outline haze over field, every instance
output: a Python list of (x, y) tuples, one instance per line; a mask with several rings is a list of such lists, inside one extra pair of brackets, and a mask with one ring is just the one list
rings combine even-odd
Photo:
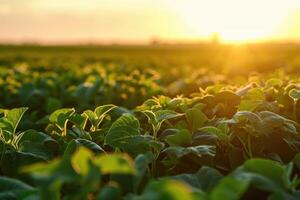
[(223, 42), (253, 42), (271, 40), (299, 41), (300, 37), (300, 0), (251, 0), (212, 0), (208, 1), (202, 0), (108, 0), (25, 0), (0, 0), (0, 41), (5, 43), (10, 42), (44, 42), (48, 43), (71, 42), (97, 42), (108, 43), (117, 42), (134, 43), (147, 42), (155, 38), (163, 40), (204, 40), (209, 39), (214, 35), (218, 35)]

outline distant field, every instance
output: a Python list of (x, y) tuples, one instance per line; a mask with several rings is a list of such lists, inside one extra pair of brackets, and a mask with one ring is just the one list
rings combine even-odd
[(172, 68), (176, 67), (181, 68), (185, 67), (189, 69), (208, 68), (211, 70), (224, 69), (230, 69), (233, 71), (245, 74), (252, 70), (259, 71), (264, 71), (273, 70), (277, 68), (282, 68), (295, 67), (299, 62), (300, 45), (294, 44), (254, 44), (235, 46), (237, 45), (219, 45), (203, 44), (201, 45), (159, 45), (141, 46), (120, 46), (116, 45), (100, 46), (95, 45), (69, 46), (38, 46), (26, 45), (20, 46), (4, 45), (0, 45), (0, 64), (3, 66), (14, 66), (20, 63), (26, 63), (33, 66), (51, 66), (52, 64), (56, 66), (68, 66), (92, 64), (97, 63), (104, 64), (117, 64), (126, 65), (135, 64), (131, 67), (152, 67), (155, 69), (163, 71), (167, 68)]

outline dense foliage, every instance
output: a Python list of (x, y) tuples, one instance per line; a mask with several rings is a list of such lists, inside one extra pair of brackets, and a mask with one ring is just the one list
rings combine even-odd
[(168, 70), (143, 69), (138, 66), (139, 62), (128, 64), (128, 68), (119, 68), (118, 58), (114, 57), (114, 65), (88, 64), (81, 66), (85, 61), (76, 61), (74, 67), (60, 66), (51, 68), (51, 59), (43, 58), (46, 65), (37, 66), (33, 64), (30, 55), (26, 64), (23, 56), (22, 63), (0, 59), (6, 66), (1, 67), (0, 76), (0, 156), (0, 199), (17, 199), (24, 200), (47, 199), (55, 199), (154, 200), (227, 200), (244, 199), (295, 200), (300, 199), (300, 87), (296, 72), (284, 71), (260, 74), (256, 73), (246, 77), (235, 76), (225, 73), (221, 74), (209, 68), (188, 68), (191, 74), (198, 74), (188, 77), (166, 77)]

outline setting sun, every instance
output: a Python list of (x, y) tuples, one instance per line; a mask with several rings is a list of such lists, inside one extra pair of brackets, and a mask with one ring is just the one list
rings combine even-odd
[[(281, 29), (285, 24), (285, 28), (290, 29), (294, 24), (298, 23), (300, 19), (293, 14), (299, 12), (300, 6), (300, 1), (291, 1), (287, 2), (282, 0), (268, 1), (262, 1), (258, 0), (246, 1), (231, 0), (225, 1), (215, 1), (189, 0), (188, 3), (184, 2), (174, 2), (170, 5), (175, 11), (177, 15), (191, 31), (189, 37), (198, 37), (196, 36), (208, 37), (214, 33), (218, 33), (222, 41), (227, 42), (249, 42), (267, 40), (271, 40), (289, 36), (290, 32), (283, 33)], [(292, 18), (294, 23), (289, 22)]]

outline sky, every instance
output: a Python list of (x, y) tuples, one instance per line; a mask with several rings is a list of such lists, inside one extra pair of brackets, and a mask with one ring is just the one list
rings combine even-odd
[(0, 0), (0, 42), (29, 42), (62, 43), (76, 42), (131, 43), (148, 42), (154, 39), (171, 41), (190, 40), (208, 40), (214, 35), (218, 35), (222, 42), (252, 42), (270, 40), (277, 40), (300, 41), (300, 0)]

